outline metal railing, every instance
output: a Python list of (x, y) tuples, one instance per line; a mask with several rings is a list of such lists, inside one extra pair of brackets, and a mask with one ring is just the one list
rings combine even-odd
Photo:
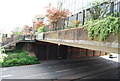
[(15, 44), (21, 41), (28, 40), (35, 40), (35, 36), (33, 35), (8, 35), (8, 34), (4, 37), (2, 37), (2, 47), (1, 45), (0, 49), (3, 48), (7, 47), (13, 44)]

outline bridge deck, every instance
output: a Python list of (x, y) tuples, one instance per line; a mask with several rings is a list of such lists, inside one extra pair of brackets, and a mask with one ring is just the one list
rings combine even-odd
[(118, 52), (120, 49), (120, 48), (109, 47), (101, 46), (92, 45), (82, 44), (70, 43), (66, 42), (62, 42), (51, 40), (43, 40), (41, 39), (37, 41), (47, 42), (52, 43), (54, 43), (60, 45), (60, 44), (63, 45), (71, 46), (76, 47), (88, 49), (97, 50), (106, 52), (111, 53), (118, 53)]

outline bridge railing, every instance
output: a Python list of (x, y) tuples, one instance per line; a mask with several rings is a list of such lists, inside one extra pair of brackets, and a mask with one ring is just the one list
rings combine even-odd
[(6, 45), (13, 42), (15, 43), (16, 42), (24, 40), (34, 40), (36, 36), (34, 35), (17, 35), (11, 34), (13, 35), (7, 34), (5, 35), (3, 35), (2, 40), (2, 46)]

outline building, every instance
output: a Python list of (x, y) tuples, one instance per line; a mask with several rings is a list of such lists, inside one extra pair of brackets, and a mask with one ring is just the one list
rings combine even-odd
[[(57, 5), (58, 4), (57, 8), (61, 10), (66, 9), (67, 9), (73, 14), (77, 13), (83, 10), (84, 9), (90, 8), (91, 7), (91, 3), (96, 2), (94, 1), (103, 2), (103, 0), (58, 0), (58, 1)], [(119, 1), (120, 2), (119, 0), (104, 0), (107, 1), (115, 1), (116, 5)], [(116, 6), (115, 9), (119, 8), (119, 6)]]
[(73, 14), (74, 14), (81, 11), (83, 8), (89, 7), (90, 3), (94, 1), (95, 0), (58, 0), (58, 9), (62, 10), (63, 9), (67, 9)]
[[(93, 7), (92, 9), (93, 4), (91, 3), (96, 2), (100, 2), (101, 4), (101, 13), (99, 14), (103, 14), (102, 15), (106, 13), (106, 14), (110, 13), (108, 14), (115, 12), (120, 12), (120, 4), (119, 6), (120, 0), (104, 0), (104, 2), (103, 4), (103, 0), (58, 0), (58, 4), (57, 2), (58, 6), (56, 7), (60, 10), (67, 9), (72, 13), (69, 15), (70, 16), (64, 19), (59, 21), (60, 27), (65, 28), (63, 27), (69, 26), (69, 22), (71, 23), (73, 21), (80, 21), (79, 26), (80, 26), (84, 25), (85, 21), (91, 18), (91, 15), (93, 11), (95, 14), (94, 9)], [(61, 25), (61, 23), (62, 22), (65, 24)], [(110, 2), (108, 5), (107, 1)], [(98, 17), (97, 15), (96, 17)], [(64, 23), (65, 22), (67, 23)]]

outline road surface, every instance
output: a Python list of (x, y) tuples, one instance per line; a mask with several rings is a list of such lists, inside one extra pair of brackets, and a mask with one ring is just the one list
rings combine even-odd
[(92, 57), (88, 58), (84, 58), (75, 60), (68, 60), (52, 61), (41, 61), (41, 64), (30, 65), (24, 66), (14, 67), (4, 68), (0, 71), (2, 71), (2, 78), (5, 79), (71, 79), (69, 80), (77, 79), (76, 81), (80, 81), (78, 79), (118, 79), (118, 62), (107, 60), (103, 58), (99, 57)]

